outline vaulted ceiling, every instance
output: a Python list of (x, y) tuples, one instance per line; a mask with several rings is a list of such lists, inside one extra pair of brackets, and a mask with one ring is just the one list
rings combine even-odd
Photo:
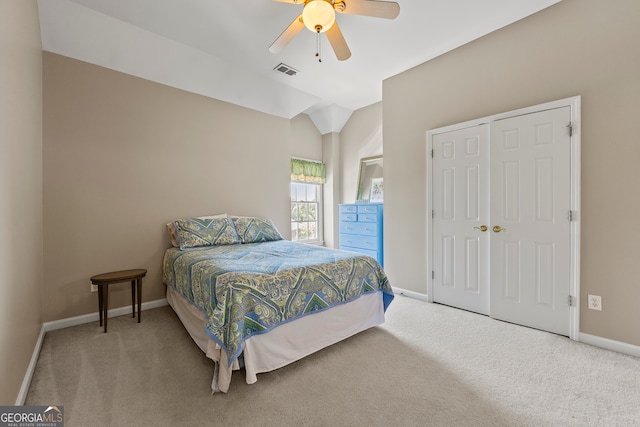
[[(322, 62), (316, 56), (316, 34), (304, 28), (279, 54), (270, 53), (268, 47), (302, 11), (303, 5), (267, 0), (38, 0), (43, 50), (66, 56), (181, 89), (286, 118), (291, 118), (301, 113), (308, 114), (322, 134), (340, 131), (353, 111), (382, 100), (382, 80), (406, 70), (554, 4), (561, 0), (397, 0), (400, 6), (399, 16), (393, 20), (337, 13), (336, 20), (353, 55), (348, 60), (338, 61), (324, 34), (320, 36)], [(274, 70), (282, 62), (298, 72), (293, 77)]]

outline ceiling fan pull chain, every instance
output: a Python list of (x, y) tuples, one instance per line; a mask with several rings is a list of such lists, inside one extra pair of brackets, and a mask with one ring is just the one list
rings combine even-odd
[(322, 62), (321, 55), (321, 43), (320, 32), (319, 29), (316, 33), (316, 49), (317, 51), (315, 56), (317, 57), (319, 62)]

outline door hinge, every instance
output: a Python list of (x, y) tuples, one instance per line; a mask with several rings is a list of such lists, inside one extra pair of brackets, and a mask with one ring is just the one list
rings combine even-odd
[(570, 121), (569, 124), (566, 126), (569, 132), (569, 133), (570, 138), (573, 134), (573, 125)]
[(570, 294), (568, 297), (568, 304), (570, 307), (573, 306), (573, 298)]
[(431, 153), (431, 157), (434, 158), (434, 151), (432, 148)]
[(435, 279), (435, 271), (432, 271), (432, 279)]
[(569, 215), (568, 217), (570, 222), (575, 221), (576, 217), (574, 211), (570, 210), (569, 211)]
[(435, 216), (435, 212), (433, 209), (432, 211), (432, 218), (433, 220)]

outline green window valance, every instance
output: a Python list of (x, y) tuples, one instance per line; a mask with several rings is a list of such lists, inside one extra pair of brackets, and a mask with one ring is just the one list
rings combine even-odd
[(326, 172), (325, 165), (320, 162), (291, 158), (291, 181), (313, 183), (323, 184), (326, 180)]

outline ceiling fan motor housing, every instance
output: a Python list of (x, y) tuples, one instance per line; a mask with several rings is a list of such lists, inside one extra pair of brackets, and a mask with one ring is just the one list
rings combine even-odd
[(303, 9), (302, 18), (305, 25), (309, 30), (319, 33), (329, 30), (335, 22), (335, 11), (332, 3), (328, 0), (311, 0), (306, 2)]

